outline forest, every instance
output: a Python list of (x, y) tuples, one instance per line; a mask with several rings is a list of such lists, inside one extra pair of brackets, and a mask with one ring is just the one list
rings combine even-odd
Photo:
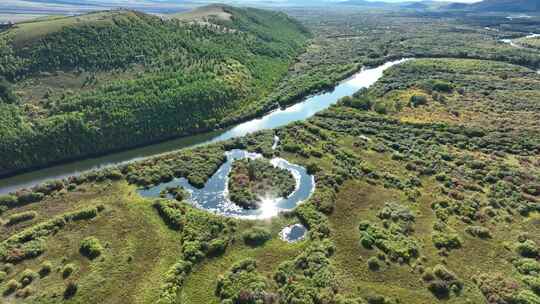
[[(150, 143), (170, 138), (219, 128), (266, 111), (276, 105), (268, 99), (269, 93), (285, 75), (289, 66), (305, 45), (310, 33), (301, 25), (284, 14), (254, 9), (241, 9), (219, 6), (232, 15), (231, 20), (222, 20), (189, 22), (173, 18), (166, 19), (131, 11), (116, 11), (66, 18), (75, 20), (54, 19), (20, 24), (0, 35), (0, 88), (1, 150), (0, 174), (4, 175), (53, 163)], [(32, 31), (38, 26), (49, 30), (38, 36)], [(22, 96), (17, 96), (20, 91), (31, 92)]]

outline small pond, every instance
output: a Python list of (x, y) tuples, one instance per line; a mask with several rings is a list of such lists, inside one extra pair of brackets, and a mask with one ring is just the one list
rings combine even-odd
[(280, 238), (285, 241), (290, 242), (290, 243), (299, 241), (304, 239), (306, 235), (307, 231), (307, 229), (301, 224), (295, 224), (288, 226), (284, 227), (280, 233)]

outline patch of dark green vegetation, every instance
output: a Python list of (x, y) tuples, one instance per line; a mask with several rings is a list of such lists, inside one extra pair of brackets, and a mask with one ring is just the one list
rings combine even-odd
[[(268, 95), (285, 75), (293, 59), (303, 48), (310, 34), (304, 27), (283, 13), (248, 8), (244, 9), (222, 6), (220, 10), (231, 15), (230, 21), (210, 17), (205, 21), (187, 22), (173, 18), (163, 18), (132, 11), (101, 12), (78, 17), (42, 21), (42, 24), (20, 24), (0, 35), (0, 50), (4, 55), (0, 61), (0, 75), (25, 88), (27, 95), (18, 102), (14, 101), (13, 87), (5, 80), (0, 81), (1, 136), (3, 140), (0, 147), (3, 156), (0, 162), (0, 174), (7, 174), (60, 161), (83, 157), (219, 128), (267, 111), (277, 105)], [(67, 83), (79, 80), (80, 84), (64, 86), (61, 75), (72, 75)], [(43, 35), (34, 37), (34, 26), (42, 26)], [(43, 80), (50, 85), (38, 84)]]

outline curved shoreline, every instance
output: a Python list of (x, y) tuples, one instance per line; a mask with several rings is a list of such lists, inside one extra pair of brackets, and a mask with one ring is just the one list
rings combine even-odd
[(314, 176), (307, 173), (307, 169), (299, 165), (293, 164), (282, 158), (274, 158), (270, 159), (270, 163), (276, 167), (288, 170), (295, 177), (295, 189), (288, 197), (273, 198), (269, 197), (265, 198), (261, 198), (260, 208), (254, 209), (244, 209), (231, 201), (228, 194), (228, 189), (229, 175), (234, 161), (242, 159), (252, 159), (263, 158), (262, 154), (249, 152), (237, 149), (226, 152), (227, 160), (208, 180), (201, 190), (189, 184), (186, 178), (176, 178), (169, 182), (163, 183), (147, 189), (142, 189), (138, 190), (139, 194), (144, 197), (160, 197), (161, 192), (168, 187), (173, 187), (180, 186), (187, 190), (190, 194), (189, 202), (198, 208), (224, 216), (247, 219), (267, 219), (278, 215), (280, 212), (292, 210), (299, 204), (307, 200), (315, 190), (316, 186)]

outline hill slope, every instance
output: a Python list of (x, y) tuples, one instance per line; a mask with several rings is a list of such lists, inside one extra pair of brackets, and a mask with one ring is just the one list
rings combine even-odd
[(480, 11), (493, 12), (497, 11), (504, 12), (540, 12), (540, 2), (536, 0), (485, 0), (479, 3), (475, 3), (470, 5), (457, 4), (451, 8), (459, 9), (463, 9), (463, 8), (471, 10)]
[[(0, 99), (1, 127), (0, 160), (0, 175), (7, 174), (60, 161), (144, 144), (222, 126), (267, 109), (271, 101), (265, 97), (287, 72), (289, 64), (302, 49), (310, 34), (299, 24), (282, 13), (253, 9), (242, 9), (225, 6), (213, 6), (208, 16), (200, 15), (204, 20), (183, 19), (182, 15), (162, 18), (133, 11), (121, 11), (102, 12), (76, 17), (50, 19), (20, 24), (0, 34), (0, 75), (7, 79), (0, 87), (0, 96), (13, 96)], [(214, 14), (217, 9), (230, 18), (220, 18)]]

